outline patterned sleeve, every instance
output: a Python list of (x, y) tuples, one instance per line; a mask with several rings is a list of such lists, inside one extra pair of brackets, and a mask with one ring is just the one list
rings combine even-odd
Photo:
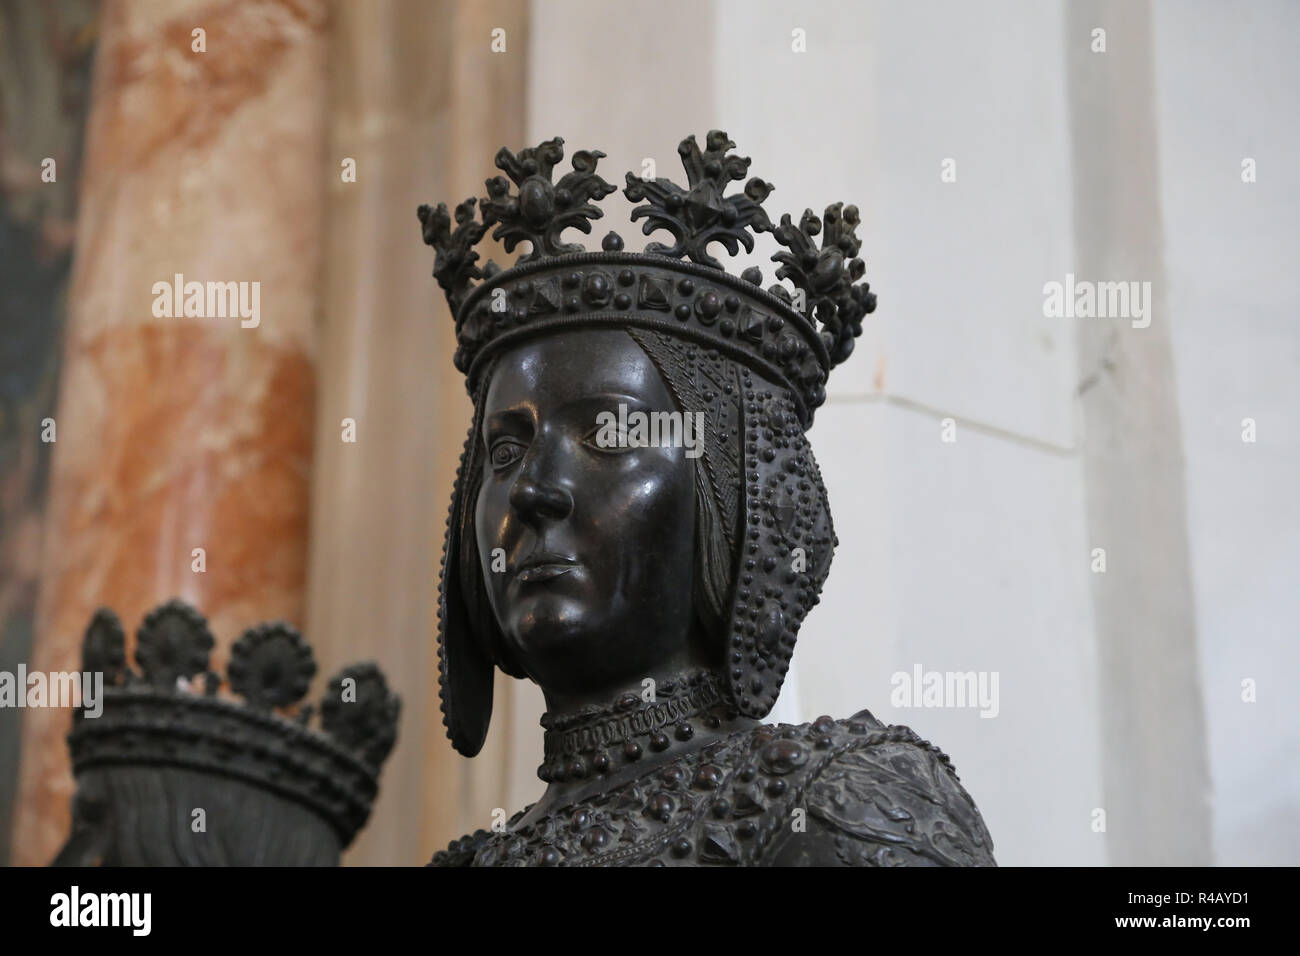
[(992, 840), (975, 805), (944, 756), (906, 741), (866, 742), (839, 755), (815, 774), (806, 787), (803, 803), (807, 812), (806, 835), (792, 835), (780, 852), (778, 863), (801, 865), (894, 866), (995, 866)]

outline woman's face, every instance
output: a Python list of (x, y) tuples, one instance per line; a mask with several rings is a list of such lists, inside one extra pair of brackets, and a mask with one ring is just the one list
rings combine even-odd
[(483, 474), (475, 512), (477, 543), (490, 602), (501, 631), (525, 671), (548, 692), (570, 694), (611, 689), (657, 674), (688, 656), (694, 570), (694, 463), (682, 447), (608, 446), (608, 412), (619, 422), (620, 404), (634, 423), (636, 413), (679, 412), (655, 365), (625, 331), (615, 330), (573, 330), (525, 341), (498, 358), (489, 386), (482, 418)]

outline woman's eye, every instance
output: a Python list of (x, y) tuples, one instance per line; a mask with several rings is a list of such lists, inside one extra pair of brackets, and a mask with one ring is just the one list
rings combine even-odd
[(490, 463), (494, 470), (500, 470), (511, 465), (522, 455), (522, 447), (519, 443), (509, 440), (500, 440), (493, 444), (489, 453)]
[(611, 426), (599, 426), (587, 434), (583, 441), (588, 445), (604, 453), (619, 454), (632, 450), (632, 444), (629, 440), (627, 432)]

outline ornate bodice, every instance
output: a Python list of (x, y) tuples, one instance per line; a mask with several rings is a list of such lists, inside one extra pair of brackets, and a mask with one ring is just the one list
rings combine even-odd
[(457, 840), (433, 857), (432, 866), (621, 865), (847, 865), (851, 866), (944, 865), (994, 865), (992, 841), (976, 806), (961, 784), (947, 756), (906, 727), (884, 725), (865, 710), (844, 721), (824, 716), (809, 724), (766, 726), (734, 733), (628, 782), (558, 810), (529, 825), (517, 826), (527, 810), (515, 815), (501, 831), (480, 831)]

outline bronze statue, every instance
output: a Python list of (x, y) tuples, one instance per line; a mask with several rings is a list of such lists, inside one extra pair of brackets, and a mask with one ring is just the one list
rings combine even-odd
[(140, 674), (126, 664), (125, 635), (116, 614), (104, 607), (92, 617), (83, 645), (83, 671), (103, 675), (102, 714), (75, 712), (68, 740), (77, 786), (73, 799), (71, 832), (53, 866), (333, 866), (366, 821), (376, 796), (380, 769), (395, 743), (400, 703), (375, 665), (366, 662), (345, 668), (332, 679), (321, 705), (318, 730), (310, 704), (285, 714), (302, 700), (317, 669), (311, 650), (295, 630), (278, 621), (249, 628), (232, 646), (227, 683), (243, 702), (217, 694), (222, 677), (208, 668), (213, 638), (203, 617), (186, 603), (173, 599), (149, 613), (138, 630), (135, 654)]
[[(433, 865), (993, 865), (992, 840), (946, 756), (905, 727), (884, 725), (868, 712), (791, 727), (761, 724), (777, 699), (803, 618), (818, 601), (836, 543), (824, 486), (805, 434), (823, 400), (828, 372), (847, 357), (876, 298), (862, 278), (856, 207), (839, 204), (773, 226), (761, 205), (773, 187), (754, 177), (734, 196), (724, 191), (749, 170), (724, 133), (713, 131), (702, 151), (692, 135), (679, 146), (689, 186), (628, 176), (625, 190), (647, 234), (663, 228), (676, 240), (630, 255), (612, 232), (598, 254), (560, 241), (566, 227), (590, 232), (597, 201), (615, 190), (596, 173), (600, 151), (577, 152), (570, 172), (552, 180), (564, 152), (559, 138), (516, 154), (502, 149), (482, 203), (419, 208), (425, 241), (436, 248), (434, 272), (457, 320), (456, 366), (466, 377), (475, 412), (453, 494), (440, 587), (440, 685), (445, 726), (455, 747), (468, 757), (480, 751), (490, 719), (494, 668), (537, 682), (546, 698), (544, 796), (501, 828), (464, 837), (434, 857)], [(758, 268), (732, 277), (708, 251), (716, 241), (731, 254), (753, 248), (753, 232), (772, 232), (781, 247), (776, 285), (764, 290)], [(509, 253), (525, 239), (532, 247), (511, 269), (479, 265), (474, 246), (492, 226)]]

